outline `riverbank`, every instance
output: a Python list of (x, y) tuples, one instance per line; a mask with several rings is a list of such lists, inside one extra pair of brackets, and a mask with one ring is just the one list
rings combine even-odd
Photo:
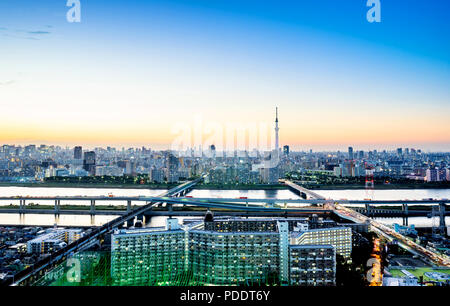
[[(26, 210), (29, 212), (35, 210), (54, 210), (54, 205), (45, 205), (35, 204), (31, 204), (26, 206)], [(96, 207), (96, 210), (100, 210), (105, 211), (109, 210), (113, 211), (122, 210), (122, 211), (127, 209), (126, 205), (102, 205)], [(90, 205), (61, 205), (60, 208), (61, 211), (68, 210), (86, 210), (86, 211), (90, 210)], [(17, 205), (1, 205), (0, 208), (0, 214), (2, 210), (13, 209), (17, 209), (21, 208)], [(137, 208), (139, 206), (133, 205), (132, 208), (133, 209)]]
[(279, 184), (275, 185), (257, 184), (251, 185), (225, 185), (205, 184), (199, 184), (195, 186), (195, 189), (217, 190), (284, 190), (288, 189), (288, 187), (284, 185)]
[[(0, 187), (19, 187), (42, 188), (79, 188), (110, 189), (170, 189), (177, 186), (182, 183), (168, 184), (101, 184), (97, 183), (93, 184), (79, 183), (52, 183), (45, 182), (41, 183), (0, 183)], [(284, 190), (288, 187), (284, 185), (267, 185), (263, 184), (247, 185), (225, 185), (203, 184), (197, 184), (194, 189), (221, 190)]]
[[(384, 184), (380, 185), (375, 185), (373, 190), (391, 190), (400, 189), (404, 190), (411, 189), (450, 189), (450, 185), (446, 186), (436, 186), (424, 184), (423, 185), (395, 184)], [(366, 189), (364, 185), (357, 185), (351, 184), (353, 185), (327, 185), (313, 186), (301, 185), (304, 187), (311, 190), (359, 190)]]
[[(0, 187), (18, 187), (41, 188), (81, 188), (104, 189), (162, 189), (167, 190), (177, 186), (181, 183), (169, 184), (112, 184), (90, 183), (54, 183), (44, 182), (42, 183), (0, 183)], [(280, 184), (274, 185), (261, 184), (247, 185), (242, 184), (232, 185), (200, 184), (197, 184), (194, 189), (213, 190), (285, 190), (289, 187)], [(381, 184), (374, 186), (374, 190), (393, 190), (398, 189), (402, 190), (413, 189), (450, 189), (450, 185), (408, 184)], [(313, 185), (315, 186), (301, 185), (304, 187), (311, 190), (361, 190), (365, 189), (365, 185), (357, 184), (348, 184), (344, 185)]]
[(65, 183), (49, 183), (0, 183), (0, 187), (18, 187), (41, 188), (82, 188), (105, 189), (169, 189), (174, 187), (178, 185), (178, 184), (125, 184), (97, 184)]

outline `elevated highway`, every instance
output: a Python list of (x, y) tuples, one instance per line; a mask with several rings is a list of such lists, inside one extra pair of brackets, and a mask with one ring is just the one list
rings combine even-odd
[[(313, 204), (322, 205), (329, 202), (339, 203), (343, 205), (391, 205), (414, 204), (431, 204), (450, 203), (450, 199), (433, 199), (411, 200), (407, 199), (403, 200), (358, 200), (336, 199), (326, 199), (322, 197), (321, 199), (309, 198), (311, 199), (286, 199), (266, 198), (262, 199), (252, 198), (195, 198), (196, 200), (206, 202), (216, 202), (216, 201), (232, 203), (251, 203), (282, 204), (286, 203), (291, 204)], [(111, 203), (116, 202), (156, 202), (165, 201), (169, 196), (165, 193), (155, 197), (139, 196), (140, 197), (111, 196), (61, 196), (45, 197), (27, 196), (5, 197), (0, 197), (0, 201), (19, 201), (20, 210), (26, 211), (30, 208), (25, 203), (32, 201), (36, 202), (41, 201), (55, 201), (55, 211), (61, 206), (61, 202), (71, 201), (84, 202), (88, 202), (94, 205), (99, 202), (107, 202)], [(191, 197), (185, 197), (181, 196), (179, 198), (185, 200), (193, 199)], [(179, 197), (175, 195), (170, 197)]]
[(314, 192), (296, 184), (289, 180), (282, 179), (278, 180), (282, 183), (283, 183), (289, 187), (291, 189), (301, 194), (301, 193), (305, 194), (310, 197), (314, 199), (321, 200), (326, 200), (326, 198)]
[[(356, 211), (371, 217), (380, 216), (404, 217), (413, 216), (427, 216), (431, 211), (408, 210), (408, 205), (440, 205), (441, 219), (450, 214), (450, 211), (445, 211), (445, 199), (399, 200), (361, 200), (311, 199), (282, 199), (230, 198), (193, 198), (189, 196), (171, 196), (172, 192), (168, 192), (158, 196), (152, 197), (141, 196), (137, 197), (84, 196), (52, 197), (0, 197), (4, 201), (19, 201), (20, 205), (12, 206), (0, 205), (0, 214), (43, 214), (66, 215), (125, 215), (132, 211), (132, 205), (142, 207), (150, 203), (160, 205), (164, 203), (170, 207), (174, 205), (188, 205), (211, 208), (240, 209), (244, 206), (249, 206), (242, 211), (249, 211), (257, 209), (262, 206), (267, 208), (276, 207), (293, 209), (297, 208), (304, 209), (304, 206), (315, 207), (322, 207), (328, 203), (336, 203), (348, 207), (354, 206)], [(47, 201), (52, 199), (55, 203), (53, 207), (47, 206), (40, 206), (40, 201)], [(126, 202), (124, 209), (117, 207), (107, 207), (119, 202)], [(391, 206), (401, 206), (401, 209), (377, 208), (376, 205)], [(182, 192), (172, 194), (177, 195), (186, 195), (186, 189)], [(26, 205), (26, 201), (34, 203), (32, 206)], [(79, 205), (72, 202), (67, 205), (68, 201), (78, 201)], [(84, 206), (83, 202), (90, 203)]]
[[(430, 263), (440, 266), (450, 267), (450, 260), (447, 258), (441, 255), (431, 251), (419, 245), (385, 225), (382, 224), (359, 213), (354, 210), (343, 205), (347, 201), (335, 201), (329, 200), (324, 204), (324, 208), (333, 210), (340, 216), (345, 219), (360, 223), (368, 223), (373, 231), (385, 237), (390, 240), (397, 240), (402, 247), (420, 256)], [(291, 185), (295, 183), (289, 182)]]

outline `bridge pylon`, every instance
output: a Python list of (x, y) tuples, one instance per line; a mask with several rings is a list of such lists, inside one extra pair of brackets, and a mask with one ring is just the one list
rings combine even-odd
[(442, 203), (439, 203), (439, 232), (440, 230), (441, 234), (445, 234), (446, 228), (445, 218), (446, 212), (445, 214), (446, 205), (444, 202), (440, 202)]
[(95, 214), (95, 200), (91, 200), (90, 208), (90, 212), (91, 214)]
[(408, 209), (408, 204), (404, 203), (406, 204), (402, 204), (402, 216), (403, 226), (407, 226), (409, 225), (408, 222), (408, 214), (409, 216)]

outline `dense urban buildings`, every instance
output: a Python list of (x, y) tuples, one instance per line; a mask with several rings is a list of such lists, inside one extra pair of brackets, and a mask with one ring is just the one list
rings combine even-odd
[(296, 152), (285, 145), (277, 165), (271, 165), (270, 161), (276, 155), (252, 151), (237, 151), (231, 155), (217, 150), (216, 146), (212, 145), (202, 154), (197, 151), (180, 152), (154, 151), (144, 147), (140, 148), (118, 149), (109, 147), (83, 151), (80, 145), (72, 149), (55, 146), (39, 145), (19, 146), (3, 144), (0, 148), (0, 182), (41, 182), (46, 180), (59, 181), (70, 181), (70, 178), (97, 177), (97, 183), (102, 177), (145, 176), (148, 183), (175, 183), (181, 180), (195, 177), (208, 170), (210, 174), (205, 183), (217, 185), (236, 185), (277, 184), (278, 178), (282, 178), (287, 174), (299, 175), (300, 180), (307, 175), (306, 183), (314, 185), (313, 175), (323, 185), (328, 181), (344, 183), (350, 179), (364, 178), (369, 168), (376, 180), (383, 179), (383, 184), (399, 182), (403, 184), (442, 184), (450, 181), (450, 153), (425, 153), (420, 150), (411, 148), (407, 150), (384, 151), (355, 151), (350, 146), (348, 154), (340, 152)]
[[(184, 275), (189, 275), (195, 283), (221, 285), (272, 284), (311, 285), (335, 285), (336, 252), (347, 256), (346, 244), (349, 239), (351, 251), (351, 230), (347, 228), (323, 228), (320, 237), (315, 236), (316, 230), (308, 230), (309, 219), (279, 219), (275, 218), (261, 219), (226, 218), (192, 223), (180, 226), (177, 219), (168, 218), (165, 228), (140, 228), (115, 231), (112, 236), (111, 261), (111, 274), (115, 284), (130, 285), (149, 284), (176, 280)], [(312, 233), (309, 239), (296, 239), (295, 233)]]
[(3, 282), (13, 278), (16, 274), (39, 261), (49, 257), (52, 253), (79, 239), (84, 236), (85, 231), (78, 228), (64, 228), (58, 227), (44, 228), (36, 226), (19, 227), (13, 226), (0, 226), (0, 284)]
[(74, 229), (57, 228), (53, 229), (50, 229), (41, 235), (27, 242), (27, 253), (36, 253), (47, 254), (64, 247), (69, 244), (77, 240), (83, 236), (83, 231), (80, 229)]

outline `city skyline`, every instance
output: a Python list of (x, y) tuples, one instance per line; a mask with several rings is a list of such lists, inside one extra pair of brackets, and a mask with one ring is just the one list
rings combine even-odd
[[(79, 143), (72, 145), (64, 145), (56, 143), (54, 144), (48, 144), (40, 142), (41, 143), (26, 143), (20, 144), (6, 143), (0, 144), (0, 147), (5, 146), (15, 146), (24, 148), (28, 146), (36, 146), (37, 149), (40, 146), (55, 147), (59, 147), (64, 150), (73, 150), (78, 147), (81, 147), (83, 152), (99, 149), (107, 149), (108, 147), (119, 151), (123, 149), (125, 150), (132, 149), (140, 149), (144, 148), (148, 150), (159, 152), (167, 151), (182, 152), (184, 150), (172, 150), (168, 147), (158, 148), (148, 144), (138, 145), (132, 145), (128, 146), (124, 145), (84, 145)], [(376, 147), (372, 146), (368, 147), (362, 146), (353, 146), (355, 156), (360, 151), (366, 153), (374, 151), (380, 153), (384, 151), (391, 153), (396, 153), (398, 149), (406, 150), (404, 149), (411, 149), (425, 153), (449, 153), (448, 151), (430, 150), (425, 149), (419, 146), (409, 146), (391, 145), (393, 146)], [(348, 146), (342, 145), (327, 149), (317, 149), (315, 150), (311, 147), (305, 147), (300, 149), (293, 147), (288, 144), (281, 143), (279, 150), (281, 151), (284, 146), (289, 146), (289, 152), (295, 153), (300, 152), (307, 153), (311, 151), (315, 153), (337, 153), (348, 154)], [(215, 150), (218, 152), (224, 152), (245, 151), (249, 152), (253, 150), (244, 149), (228, 150)], [(205, 152), (210, 150), (210, 145), (202, 146), (202, 151)], [(199, 147), (193, 146), (188, 149), (197, 151)], [(260, 152), (267, 152), (273, 150), (266, 150), (256, 149)], [(212, 145), (216, 146), (214, 143)]]
[(0, 5), (0, 37), (3, 47), (0, 54), (4, 60), (0, 74), (0, 100), (3, 106), (0, 124), (0, 144), (47, 144), (91, 147), (104, 146), (148, 146), (158, 149), (169, 149), (175, 136), (171, 132), (176, 122), (192, 123), (191, 117), (198, 116), (221, 125), (230, 122), (273, 122), (273, 106), (280, 107), (280, 147), (287, 144), (294, 150), (345, 150), (349, 145), (366, 150), (403, 147), (417, 147), (425, 151), (450, 151), (450, 124), (447, 117), (450, 110), (449, 72), (450, 46), (448, 39), (450, 28), (446, 15), (450, 4), (439, 1), (411, 4), (407, 1), (383, 2), (381, 23), (367, 23), (365, 0), (344, 2), (324, 1), (319, 5), (306, 1), (300, 3), (288, 1), (282, 7), (271, 1), (263, 3), (228, 1), (205, 2), (201, 1), (134, 1), (135, 7), (126, 7), (124, 3), (104, 1), (82, 2), (82, 23), (68, 23), (64, 17), (68, 9), (65, 4), (52, 1), (3, 1)]

